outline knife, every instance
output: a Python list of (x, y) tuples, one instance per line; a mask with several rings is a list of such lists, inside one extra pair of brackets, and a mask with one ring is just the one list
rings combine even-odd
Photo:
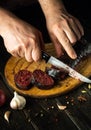
[(69, 76), (71, 76), (73, 78), (78, 79), (83, 82), (90, 83), (91, 83), (91, 80), (88, 78), (79, 73), (69, 66), (56, 58), (52, 56), (51, 56), (45, 52), (43, 50), (42, 52), (42, 59), (43, 59), (48, 63), (49, 63), (58, 68), (62, 68), (68, 72)]

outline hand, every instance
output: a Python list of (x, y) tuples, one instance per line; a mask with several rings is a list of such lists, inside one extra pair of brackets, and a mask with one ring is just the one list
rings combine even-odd
[(5, 10), (3, 17), (3, 23), (1, 28), (0, 26), (0, 33), (4, 40), (5, 48), (6, 46), (7, 51), (13, 55), (13, 56), (17, 57), (17, 56), (21, 57), (25, 57), (27, 61), (32, 62), (33, 60), (36, 61), (40, 59), (41, 55), (41, 49), (43, 49), (44, 45), (41, 33), (39, 31), (29, 24), (19, 19), (10, 13), (6, 11)]
[(80, 40), (80, 39), (84, 34), (83, 28), (78, 20), (74, 17), (69, 14), (64, 10), (63, 11), (61, 10), (57, 12), (54, 12), (50, 13), (51, 15), (47, 17), (46, 18), (47, 27), (49, 32), (49, 34), (54, 44), (57, 54), (58, 57), (62, 55), (63, 53), (63, 48), (71, 58), (74, 59), (77, 57), (76, 53), (73, 48), (72, 46), (79, 40)]

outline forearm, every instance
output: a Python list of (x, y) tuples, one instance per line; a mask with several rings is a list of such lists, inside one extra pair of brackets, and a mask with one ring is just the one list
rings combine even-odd
[(10, 21), (8, 19), (7, 11), (4, 9), (0, 7), (0, 35), (2, 35), (2, 33), (5, 27), (6, 27), (5, 23), (7, 22), (8, 24)]
[(8, 19), (9, 15), (9, 13), (6, 9), (0, 8), (0, 36), (2, 32), (3, 29), (4, 31), (4, 27), (6, 26), (6, 23), (10, 24), (10, 20)]
[(12, 13), (7, 10), (3, 8), (0, 8), (0, 26), (3, 25), (6, 21), (9, 22), (11, 21), (8, 21), (8, 18), (12, 18), (10, 16), (12, 15), (14, 17)]
[(10, 31), (6, 28), (9, 26), (11, 26), (11, 24), (14, 24), (16, 19), (17, 19), (17, 17), (9, 11), (3, 8), (0, 8), (0, 34), (3, 38), (3, 35), (6, 31), (4, 30), (7, 30), (7, 32)]
[(56, 11), (57, 12), (61, 10), (64, 11), (62, 10), (66, 10), (62, 1), (63, 0), (38, 0), (39, 3), (44, 13), (45, 17), (50, 17), (53, 13), (54, 15)]
[(6, 11), (2, 8), (0, 8), (0, 27), (2, 24), (1, 23), (3, 22), (3, 18), (5, 14), (4, 11)]

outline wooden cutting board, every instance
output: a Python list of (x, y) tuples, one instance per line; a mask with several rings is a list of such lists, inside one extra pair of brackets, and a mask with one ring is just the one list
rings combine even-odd
[[(7, 62), (5, 68), (5, 77), (7, 82), (9, 86), (10, 87), (14, 90), (20, 93), (21, 94), (27, 95), (35, 98), (40, 98), (56, 96), (61, 95), (63, 94), (71, 91), (81, 84), (82, 84), (82, 82), (78, 80), (72, 78), (68, 76), (67, 78), (59, 82), (58, 85), (54, 86), (52, 89), (46, 90), (42, 90), (38, 88), (35, 86), (34, 85), (31, 89), (27, 90), (21, 90), (17, 88), (14, 81), (14, 77), (15, 73), (16, 73), (20, 70), (22, 69), (26, 69), (32, 71), (34, 71), (36, 69), (40, 69), (44, 71), (45, 71), (46, 66), (47, 67), (51, 67), (51, 65), (50, 64), (46, 64), (44, 60), (43, 60), (39, 62), (34, 62), (30, 63), (28, 62), (23, 58), (16, 58), (12, 56)], [(77, 67), (77, 71), (84, 75), (85, 76), (89, 77), (91, 74), (91, 56), (86, 57), (83, 61), (79, 63)], [(56, 56), (55, 50), (52, 45), (51, 42), (50, 44), (46, 44), (46, 51), (51, 55)]]

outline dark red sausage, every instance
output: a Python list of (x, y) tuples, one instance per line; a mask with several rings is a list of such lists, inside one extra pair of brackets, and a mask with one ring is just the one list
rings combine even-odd
[(42, 70), (36, 70), (33, 72), (33, 76), (35, 81), (36, 86), (37, 86), (41, 89), (49, 89), (53, 87), (54, 83), (54, 81), (52, 77), (47, 74), (45, 74), (47, 73), (42, 71)]
[(29, 89), (32, 85), (32, 81), (33, 77), (32, 72), (31, 72), (27, 70), (20, 70), (19, 72), (15, 74), (14, 79), (16, 86), (21, 89), (25, 90)]
[(53, 79), (57, 81), (57, 82), (63, 80), (67, 77), (68, 73), (68, 72), (61, 68), (60, 69), (55, 67), (55, 66), (50, 67), (52, 68), (46, 68), (46, 73), (52, 77), (53, 77)]

